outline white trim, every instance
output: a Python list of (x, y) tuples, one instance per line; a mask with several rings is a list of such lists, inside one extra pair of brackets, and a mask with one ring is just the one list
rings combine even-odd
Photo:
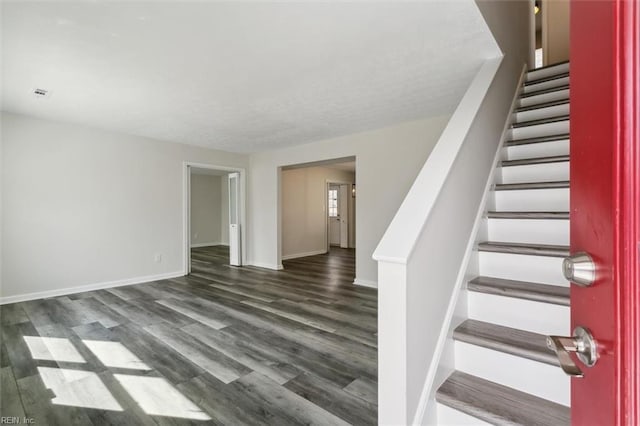
[(284, 268), (282, 264), (271, 264), (260, 262), (250, 262), (246, 264), (248, 265), (266, 269), (277, 270), (283, 270)]
[(191, 244), (190, 247), (193, 248), (198, 248), (216, 246), (228, 246), (228, 244), (225, 244), (221, 242), (209, 242), (207, 243), (199, 243)]
[(316, 250), (314, 251), (307, 252), (301, 253), (296, 253), (288, 255), (284, 255), (282, 256), (282, 260), (286, 260), (304, 257), (312, 256), (317, 255), (325, 254), (328, 252), (325, 250)]
[(435, 395), (434, 383), (446, 341), (448, 337), (456, 307), (459, 300), (461, 290), (464, 285), (471, 256), (476, 246), (478, 231), (485, 215), (486, 205), (493, 185), (498, 163), (501, 158), (504, 142), (512, 120), (512, 115), (515, 108), (526, 73), (527, 66), (524, 65), (503, 130), (501, 137), (484, 190), (484, 194), (477, 211), (475, 220), (456, 279), (455, 286), (440, 331), (432, 363), (425, 380), (412, 424), (422, 424), (429, 402)]
[(4, 297), (0, 297), (0, 305), (59, 296), (96, 290), (144, 283), (174, 278), (184, 276), (183, 271), (176, 271), (168, 273), (124, 279), (80, 286), (68, 288), (11, 296)]
[(369, 280), (358, 278), (356, 277), (353, 282), (354, 285), (378, 289), (378, 285), (377, 281)]
[(191, 268), (191, 255), (190, 251), (191, 245), (190, 220), (190, 209), (191, 175), (190, 171), (192, 167), (197, 168), (213, 170), (219, 170), (231, 172), (238, 172), (240, 175), (240, 199), (239, 199), (242, 258), (242, 264), (247, 264), (247, 243), (246, 238), (247, 234), (246, 230), (247, 218), (246, 212), (247, 180), (247, 173), (245, 168), (184, 161), (182, 166), (183, 170), (183, 243), (182, 247), (183, 253), (183, 275), (189, 275)]

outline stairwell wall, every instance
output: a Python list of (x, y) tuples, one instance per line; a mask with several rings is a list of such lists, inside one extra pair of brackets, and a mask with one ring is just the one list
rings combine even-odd
[(523, 68), (531, 59), (532, 18), (533, 4), (527, 0), (510, 2), (478, 0), (477, 5), (505, 56), (488, 60), (473, 81), (397, 213), (375, 252), (374, 258), (379, 261), (379, 318), (394, 318), (393, 324), (379, 326), (379, 424), (428, 423), (434, 420), (427, 409), (440, 358), (466, 268), (473, 242), (473, 229), (489, 177)]

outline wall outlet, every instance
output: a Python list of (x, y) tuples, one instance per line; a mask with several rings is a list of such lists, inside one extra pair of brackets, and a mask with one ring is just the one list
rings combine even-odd
[(193, 234), (193, 238), (196, 239), (198, 238), (198, 233), (197, 232)]
[(161, 263), (162, 261), (162, 254), (156, 254), (154, 257), (155, 262), (157, 263)]

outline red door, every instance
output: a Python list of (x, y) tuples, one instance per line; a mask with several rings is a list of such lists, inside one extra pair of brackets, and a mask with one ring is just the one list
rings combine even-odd
[(640, 233), (639, 85), (639, 36), (640, 6), (638, 0), (571, 0), (571, 20), (571, 247), (572, 253), (583, 251), (591, 255), (596, 265), (596, 279), (593, 285), (585, 288), (572, 284), (571, 293), (572, 327), (583, 326), (591, 330), (598, 346), (599, 357), (595, 365), (589, 368), (577, 362), (584, 372), (584, 378), (572, 378), (572, 425), (640, 425), (640, 279), (639, 270)]

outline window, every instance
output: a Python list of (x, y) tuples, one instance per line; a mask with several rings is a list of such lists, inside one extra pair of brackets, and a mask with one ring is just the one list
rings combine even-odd
[(336, 189), (329, 189), (328, 194), (328, 209), (329, 217), (337, 217), (338, 215), (338, 190)]

